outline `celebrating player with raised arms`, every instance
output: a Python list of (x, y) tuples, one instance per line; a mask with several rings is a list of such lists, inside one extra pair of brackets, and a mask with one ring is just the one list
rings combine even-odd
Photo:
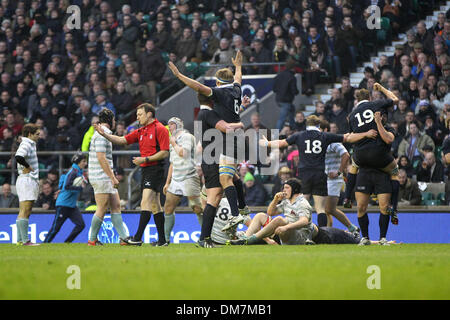
[[(214, 103), (214, 109), (221, 119), (229, 123), (239, 123), (240, 119), (241, 97), (242, 93), (241, 89), (242, 75), (242, 54), (239, 50), (232, 62), (236, 69), (234, 76), (230, 69), (224, 68), (217, 71), (215, 75), (216, 79), (216, 87), (211, 88), (200, 83), (180, 73), (173, 63), (169, 61), (169, 67), (175, 76), (189, 87), (203, 95), (211, 98)], [(242, 222), (245, 218), (239, 213), (248, 214), (248, 209), (245, 204), (242, 182), (237, 178), (236, 171), (237, 164), (245, 160), (245, 149), (243, 130), (232, 133), (223, 133), (223, 148), (219, 163), (219, 168), (220, 182), (223, 189), (229, 202), (231, 210), (230, 222), (224, 227), (224, 231)]]

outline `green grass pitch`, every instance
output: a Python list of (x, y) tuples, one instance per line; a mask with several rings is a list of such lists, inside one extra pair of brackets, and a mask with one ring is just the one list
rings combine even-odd
[[(106, 245), (102, 247), (89, 247), (85, 244), (44, 244), (38, 247), (27, 247), (12, 245), (0, 245), (0, 299), (167, 299), (174, 300), (197, 299), (224, 299), (228, 300), (255, 299), (283, 300), (298, 299), (450, 299), (450, 244), (405, 244), (386, 247), (373, 245), (365, 247), (349, 245), (291, 246), (226, 246), (215, 249), (196, 248), (193, 244), (172, 244), (168, 247), (155, 247), (145, 244), (141, 247), (121, 247), (117, 245)], [(77, 265), (80, 269), (80, 289), (68, 290), (67, 281), (72, 274), (66, 273), (69, 265)], [(367, 274), (367, 268), (373, 264), (380, 268), (380, 289), (367, 289), (367, 279), (375, 274)]]

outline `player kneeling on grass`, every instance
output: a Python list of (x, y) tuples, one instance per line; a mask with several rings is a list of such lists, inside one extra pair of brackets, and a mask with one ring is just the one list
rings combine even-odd
[[(311, 215), (313, 210), (309, 203), (301, 193), (301, 184), (299, 180), (295, 178), (291, 178), (284, 184), (282, 192), (277, 193), (268, 208), (267, 215), (272, 216), (283, 213), (285, 217), (277, 217), (271, 221), (262, 229), (246, 238), (235, 240), (231, 240), (226, 244), (241, 245), (245, 244), (250, 245), (261, 243), (262, 239), (275, 235), (279, 236), (281, 244), (288, 245), (308, 244), (312, 243), (313, 231), (315, 230), (311, 221)], [(258, 230), (255, 227), (254, 231)]]
[(182, 197), (187, 196), (190, 207), (197, 216), (201, 227), (202, 221), (202, 214), (203, 210), (201, 206), (200, 195), (201, 188), (200, 181), (195, 165), (195, 151), (196, 145), (194, 136), (184, 129), (183, 121), (175, 116), (168, 120), (169, 129), (171, 133), (170, 142), (170, 165), (165, 186), (163, 188), (163, 192), (166, 196), (166, 200), (164, 205), (165, 219), (164, 229), (166, 242), (170, 244), (170, 237), (175, 221), (175, 216), (174, 212)]
[[(75, 225), (75, 226), (70, 234), (64, 242), (69, 243), (73, 241), (84, 228), (85, 226), (81, 213), (76, 204), (79, 195), (86, 184), (83, 177), (83, 171), (87, 165), (87, 157), (80, 152), (72, 157), (72, 166), (68, 173), (61, 176), (59, 186), (60, 191), (56, 200), (56, 214), (52, 226), (47, 235), (44, 241), (46, 243), (50, 243), (59, 231), (68, 217)], [(81, 184), (77, 184), (80, 178), (82, 180)]]
[[(113, 171), (112, 148), (112, 143), (105, 138), (96, 131), (93, 136), (90, 144), (89, 157), (89, 179), (94, 191), (97, 210), (93, 216), (90, 229), (88, 245), (94, 246), (103, 244), (97, 239), (98, 233), (103, 222), (104, 215), (109, 207), (111, 211), (111, 220), (115, 229), (119, 234), (121, 245), (128, 245), (124, 240), (128, 237), (123, 224), (120, 205), (120, 200), (117, 188), (119, 182), (115, 176)], [(115, 126), (115, 121), (113, 112), (109, 109), (103, 108), (99, 114), (99, 124), (106, 133), (111, 134)]]

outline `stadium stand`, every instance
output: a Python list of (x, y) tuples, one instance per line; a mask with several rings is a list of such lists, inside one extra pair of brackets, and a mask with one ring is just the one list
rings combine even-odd
[[(431, 1), (403, 0), (391, 2), (379, 1), (381, 16), (380, 29), (370, 29), (367, 22), (373, 13), (368, 6), (375, 1), (328, 0), (304, 1), (278, 0), (242, 1), (167, 0), (115, 1), (21, 0), (0, 2), (0, 109), (0, 151), (5, 152), (0, 155), (0, 183), (11, 183), (14, 164), (10, 153), (16, 150), (19, 133), (24, 123), (35, 122), (43, 129), (37, 151), (79, 151), (85, 137), (91, 129), (91, 121), (103, 106), (113, 110), (123, 126), (120, 135), (135, 129), (134, 107), (143, 102), (158, 104), (181, 88), (181, 84), (173, 79), (165, 64), (170, 60), (192, 77), (204, 76), (212, 67), (235, 55), (237, 47), (244, 53), (244, 63), (270, 62), (278, 65), (294, 58), (297, 73), (301, 73), (305, 88), (313, 88), (302, 93), (302, 104), (296, 106), (306, 116), (313, 113), (337, 124), (342, 115), (333, 112), (333, 104), (337, 99), (342, 105), (344, 118), (353, 108), (353, 92), (358, 88), (372, 89), (374, 81), (380, 83), (400, 96), (407, 108), (399, 107), (389, 113), (388, 122), (398, 130), (391, 150), (397, 157), (400, 145), (406, 145), (405, 154), (412, 165), (411, 174), (414, 180), (423, 164), (426, 151), (433, 152), (437, 162), (442, 163), (444, 170), (439, 191), (434, 191), (434, 182), (422, 191), (424, 205), (448, 204), (449, 169), (442, 161), (442, 143), (449, 133), (450, 119), (450, 1)], [(70, 155), (45, 154), (39, 157), (43, 180), (47, 179), (47, 171), (68, 168)], [(69, 3), (81, 7), (81, 30), (69, 29), (66, 23)], [(416, 120), (419, 127), (418, 137), (427, 141), (421, 150), (411, 148), (410, 124)], [(262, 176), (250, 168), (257, 183), (263, 184), (268, 198), (259, 205), (267, 204), (275, 178)], [(266, 66), (244, 67), (244, 74), (278, 73), (284, 67)], [(116, 158), (128, 174), (132, 171), (131, 154), (122, 154)], [(293, 168), (293, 160), (288, 160), (290, 149), (282, 153), (281, 164)], [(281, 131), (288, 136), (303, 127), (301, 122), (294, 128), (287, 126)], [(311, 69), (312, 62), (318, 60), (321, 71)], [(312, 52), (311, 44), (318, 44), (318, 52)], [(79, 205), (83, 208), (90, 203), (87, 199)], [(306, 75), (318, 71), (314, 76)]]

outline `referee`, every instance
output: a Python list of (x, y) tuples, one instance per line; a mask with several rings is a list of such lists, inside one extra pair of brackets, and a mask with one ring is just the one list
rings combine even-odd
[(156, 246), (167, 246), (164, 230), (164, 214), (160, 202), (160, 191), (165, 180), (164, 177), (163, 161), (169, 154), (169, 134), (167, 129), (156, 119), (154, 107), (150, 103), (145, 103), (138, 106), (136, 110), (137, 119), (142, 127), (125, 136), (121, 137), (105, 133), (103, 129), (98, 125), (94, 125), (99, 134), (103, 136), (114, 144), (124, 145), (138, 143), (141, 156), (133, 158), (133, 164), (141, 166), (142, 174), (141, 189), (142, 187), (141, 214), (138, 229), (133, 237), (129, 237), (125, 239), (128, 244), (142, 246), (142, 236), (147, 225), (150, 220), (152, 211), (154, 214), (154, 219), (158, 234), (158, 241), (153, 244)]

